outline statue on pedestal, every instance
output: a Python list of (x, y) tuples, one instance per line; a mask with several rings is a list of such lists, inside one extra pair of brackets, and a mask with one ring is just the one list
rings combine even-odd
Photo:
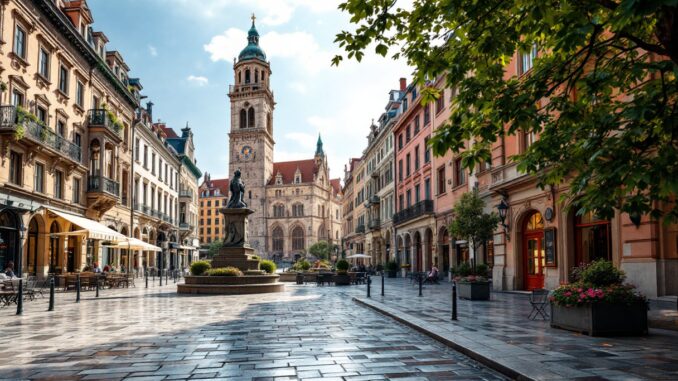
[(231, 196), (227, 205), (227, 208), (247, 208), (247, 205), (244, 201), (245, 186), (241, 178), (241, 170), (236, 170), (234, 174), (234, 178), (230, 181), (230, 188)]

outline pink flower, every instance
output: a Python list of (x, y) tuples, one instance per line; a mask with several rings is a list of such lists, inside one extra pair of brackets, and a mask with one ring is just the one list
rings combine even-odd
[(586, 297), (586, 293), (585, 295), (582, 291), (579, 296), (580, 300), (583, 299), (587, 298)]
[(572, 292), (568, 291), (563, 294), (567, 297), (570, 297), (572, 294)]
[(590, 297), (595, 297), (596, 295), (596, 291), (591, 288), (589, 288), (586, 293)]

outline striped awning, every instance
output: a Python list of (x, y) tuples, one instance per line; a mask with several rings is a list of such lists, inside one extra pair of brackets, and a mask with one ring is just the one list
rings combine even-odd
[(70, 222), (79, 228), (79, 230), (60, 233), (54, 233), (54, 235), (78, 235), (89, 239), (110, 241), (113, 242), (124, 242), (129, 238), (111, 229), (100, 223), (90, 219), (72, 214), (56, 210), (50, 208), (46, 208), (47, 211), (56, 215)]

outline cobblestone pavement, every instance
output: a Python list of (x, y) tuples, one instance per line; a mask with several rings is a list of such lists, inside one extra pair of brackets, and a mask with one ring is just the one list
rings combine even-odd
[(460, 354), (351, 300), (351, 295), (363, 294), (365, 288), (344, 288), (288, 285), (286, 293), (250, 296), (177, 296), (174, 284), (160, 288), (156, 285), (146, 290), (142, 287), (123, 290), (104, 290), (97, 300), (92, 292), (83, 293), (81, 302), (76, 305), (74, 293), (58, 294), (55, 312), (47, 312), (47, 299), (26, 303), (24, 316), (16, 317), (13, 308), (0, 308), (3, 341), (0, 345), (0, 379), (42, 379), (65, 380), (121, 379), (138, 380), (205, 379), (242, 380), (387, 380), (499, 380), (503, 377)]
[(375, 276), (372, 298), (368, 300), (361, 294), (354, 294), (376, 308), (406, 321), (418, 329), (433, 332), (445, 341), (473, 351), (477, 358), (485, 357), (526, 377), (541, 380), (577, 379), (582, 380), (678, 380), (678, 332), (652, 328), (647, 337), (619, 337), (613, 338), (591, 337), (559, 329), (551, 328), (549, 322), (542, 320), (528, 320), (527, 316), (531, 310), (528, 300), (528, 295), (511, 293), (493, 293), (490, 301), (474, 301), (458, 300), (458, 322), (451, 322), (451, 283), (444, 282), (439, 285), (426, 285), (423, 291), (423, 297), (418, 297), (418, 287), (403, 279), (386, 279), (386, 297), (380, 297), (380, 278)]

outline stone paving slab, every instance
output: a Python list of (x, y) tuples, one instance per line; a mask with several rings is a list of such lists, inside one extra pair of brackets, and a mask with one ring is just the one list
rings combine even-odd
[(4, 345), (0, 345), (0, 380), (25, 380), (51, 379), (64, 380), (174, 380), (197, 379), (274, 381), (283, 380), (504, 380), (503, 376), (473, 360), (407, 327), (353, 302), (349, 294), (360, 294), (364, 289), (290, 285), (285, 293), (252, 296), (178, 296), (173, 283), (169, 286), (102, 291), (102, 297), (95, 299), (93, 293), (83, 293), (81, 304), (74, 303), (75, 294), (58, 294), (55, 312), (47, 312), (47, 299), (26, 303), (24, 316), (15, 316), (12, 308), (0, 308), (0, 323), (3, 327)]
[(612, 338), (590, 337), (567, 331), (551, 328), (547, 321), (526, 319), (531, 309), (527, 295), (508, 293), (492, 293), (492, 301), (458, 301), (458, 321), (451, 322), (451, 284), (445, 282), (438, 285), (426, 285), (422, 297), (418, 297), (418, 289), (402, 279), (386, 279), (384, 297), (380, 296), (380, 279), (376, 276), (371, 299), (353, 289), (350, 293), (356, 301), (397, 320), (513, 378), (541, 380), (678, 380), (678, 332), (652, 328), (647, 337), (626, 337)]

